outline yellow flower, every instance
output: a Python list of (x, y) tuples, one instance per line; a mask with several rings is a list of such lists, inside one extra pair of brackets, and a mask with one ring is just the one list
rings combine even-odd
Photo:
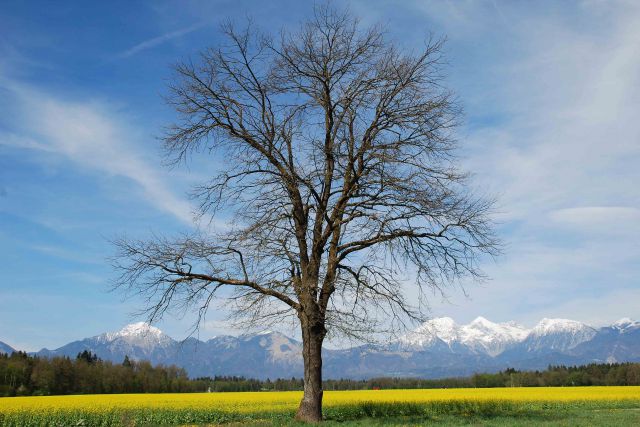
[[(279, 412), (295, 410), (302, 396), (301, 392), (241, 392), (235, 393), (152, 394), (80, 395), (0, 398), (0, 415), (19, 412), (76, 411), (86, 411), (94, 413), (104, 413), (116, 410), (136, 410), (145, 409), (182, 410), (186, 409), (219, 411), (237, 413)], [(453, 401), (473, 401), (484, 402), (489, 401), (526, 402), (563, 402), (640, 400), (640, 386), (614, 387), (547, 387), (525, 388), (489, 388), (395, 390), (325, 391), (324, 407), (347, 406), (365, 402), (378, 403), (427, 403)]]

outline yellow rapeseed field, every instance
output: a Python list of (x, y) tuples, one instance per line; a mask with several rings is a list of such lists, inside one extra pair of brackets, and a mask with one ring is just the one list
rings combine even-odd
[[(91, 412), (100, 412), (118, 410), (183, 410), (187, 409), (200, 410), (213, 410), (236, 413), (278, 412), (295, 410), (302, 396), (301, 392), (231, 392), (225, 393), (161, 394), (76, 395), (66, 396), (18, 397), (0, 398), (0, 414), (8, 414), (19, 412), (76, 411)], [(326, 408), (346, 406), (367, 402), (378, 403), (425, 403), (455, 401), (474, 401), (483, 402), (494, 401), (531, 402), (616, 401), (632, 400), (640, 402), (640, 386), (618, 386), (596, 387), (586, 387), (495, 388), (485, 389), (474, 388), (458, 389), (382, 390), (350, 391), (325, 391), (324, 405)]]

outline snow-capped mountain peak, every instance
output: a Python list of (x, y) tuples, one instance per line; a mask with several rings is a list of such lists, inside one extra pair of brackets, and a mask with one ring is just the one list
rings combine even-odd
[[(428, 321), (389, 346), (366, 345), (349, 349), (324, 349), (324, 364), (328, 378), (363, 378), (381, 376), (399, 376), (432, 378), (448, 376), (464, 376), (479, 372), (490, 372), (509, 367), (520, 369), (544, 369), (550, 364), (574, 365), (591, 363), (640, 361), (640, 322), (625, 318), (611, 325), (596, 329), (582, 323), (563, 319), (544, 319), (530, 331), (514, 322), (496, 323), (480, 316), (467, 324), (458, 325), (450, 318), (439, 318)], [(127, 356), (132, 360), (148, 360), (154, 364), (175, 365), (185, 368), (191, 376), (233, 375), (263, 378), (300, 376), (303, 371), (301, 343), (278, 332), (215, 337), (205, 342), (192, 338), (182, 341), (175, 341), (154, 327), (139, 321), (120, 330), (76, 341), (54, 350), (43, 349), (35, 354), (41, 357), (67, 356), (72, 358), (84, 350), (90, 350), (104, 360), (120, 363)]]
[(486, 353), (492, 356), (497, 355), (515, 343), (520, 342), (528, 335), (529, 331), (521, 326), (511, 323), (494, 323), (483, 317), (479, 317), (466, 325), (457, 325), (454, 320), (448, 317), (430, 319), (411, 332), (400, 338), (400, 343), (406, 345), (425, 348), (435, 343), (438, 338), (450, 347), (456, 344), (465, 346), (474, 352)]
[(162, 347), (170, 344), (174, 341), (159, 329), (145, 322), (137, 322), (128, 325), (116, 332), (110, 332), (94, 337), (100, 342), (107, 343), (118, 342), (122, 342), (148, 349), (156, 347)]
[(136, 322), (138, 323), (133, 323), (126, 326), (116, 333), (117, 336), (132, 336), (149, 335), (157, 337), (160, 337), (164, 335), (161, 330), (145, 322)]
[(125, 326), (120, 330), (116, 332), (108, 332), (100, 336), (104, 337), (107, 341), (112, 341), (119, 338), (133, 338), (144, 337), (152, 339), (159, 339), (166, 336), (162, 331), (146, 322), (137, 322)]
[(459, 333), (459, 327), (453, 319), (449, 317), (443, 317), (441, 318), (436, 318), (429, 321), (424, 324), (425, 328), (424, 327), (425, 332), (429, 332), (440, 339), (449, 344), (457, 338)]
[(545, 334), (564, 331), (577, 331), (582, 330), (590, 327), (585, 324), (581, 322), (573, 320), (566, 319), (552, 318), (544, 318), (532, 329), (532, 334)]
[(415, 331), (426, 331), (433, 332), (437, 331), (442, 333), (455, 330), (458, 326), (452, 318), (448, 317), (441, 317), (439, 318), (435, 318), (428, 320), (418, 327)]
[(481, 317), (479, 317), (469, 324), (464, 326), (463, 329), (471, 334), (473, 332), (480, 332), (485, 335), (491, 335), (495, 336), (499, 335), (514, 340), (522, 340), (528, 335), (529, 330), (519, 325), (512, 322), (500, 323), (495, 323)]
[(475, 325), (495, 325), (495, 323), (490, 321), (487, 319), (481, 316), (479, 316), (473, 320), (470, 324)]
[(627, 317), (620, 319), (611, 325), (614, 328), (621, 330), (629, 330), (633, 329), (640, 328), (640, 322), (638, 321), (633, 320)]
[(431, 319), (399, 339), (400, 344), (413, 348), (430, 349), (439, 342), (444, 343), (451, 349), (459, 347), (476, 354), (484, 354), (494, 357), (515, 346), (523, 343), (529, 351), (536, 351), (546, 349), (553, 351), (565, 351), (573, 348), (583, 342), (590, 340), (596, 333), (595, 329), (581, 322), (567, 319), (555, 319), (547, 318), (543, 319), (532, 329), (528, 329), (514, 322), (496, 323), (480, 316), (468, 324), (464, 325), (457, 325), (453, 319), (446, 317)]
[(566, 319), (559, 319), (543, 318), (531, 331), (527, 339), (527, 348), (531, 351), (535, 351), (543, 348), (555, 351), (565, 351), (573, 348), (583, 342), (590, 340), (598, 331), (582, 322)]
[(459, 336), (459, 327), (451, 317), (442, 317), (428, 320), (414, 330), (400, 338), (401, 343), (413, 346), (424, 346), (432, 343), (437, 339), (441, 340), (450, 345), (454, 341), (458, 340)]
[(468, 325), (464, 325), (461, 329), (461, 342), (476, 351), (479, 351), (494, 356), (501, 353), (507, 348), (521, 341), (528, 335), (529, 331), (521, 326), (508, 323), (495, 323), (490, 321), (483, 317), (478, 317)]

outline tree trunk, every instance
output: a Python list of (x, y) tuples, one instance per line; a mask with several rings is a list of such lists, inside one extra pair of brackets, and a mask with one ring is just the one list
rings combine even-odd
[(307, 320), (301, 320), (303, 344), (304, 376), (304, 394), (295, 418), (299, 421), (310, 422), (318, 422), (322, 421), (322, 399), (323, 395), (322, 384), (322, 345), (326, 331), (323, 324), (320, 321), (313, 324)]

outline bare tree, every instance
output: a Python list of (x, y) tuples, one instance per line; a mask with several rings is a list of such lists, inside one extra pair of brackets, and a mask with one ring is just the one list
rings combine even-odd
[[(299, 31), (270, 39), (249, 27), (239, 32), (230, 25), (222, 27), (229, 43), (204, 51), (198, 61), (179, 64), (169, 100), (181, 117), (167, 132), (163, 143), (171, 160), (178, 163), (197, 153), (214, 151), (224, 159), (216, 177), (194, 189), (200, 214), (213, 218), (220, 209), (235, 214), (233, 223), (216, 232), (200, 232), (174, 240), (157, 238), (146, 241), (119, 240), (116, 265), (122, 273), (115, 285), (146, 295), (150, 320), (177, 306), (196, 309), (200, 320), (213, 300), (223, 299), (236, 317), (254, 324), (296, 317), (302, 329), (305, 393), (296, 416), (300, 420), (317, 421), (322, 419), (322, 345), (327, 332), (365, 339), (372, 332), (400, 327), (408, 320), (422, 319), (428, 291), (439, 291), (465, 277), (480, 277), (477, 263), (483, 254), (495, 254), (497, 245), (489, 216), (493, 201), (471, 195), (465, 174), (456, 168), (454, 130), (461, 114), (451, 93), (441, 86), (442, 40), (430, 39), (420, 53), (405, 53), (393, 46), (379, 27), (362, 29), (350, 14), (321, 6)], [(415, 290), (411, 297), (406, 291), (412, 283)]]

